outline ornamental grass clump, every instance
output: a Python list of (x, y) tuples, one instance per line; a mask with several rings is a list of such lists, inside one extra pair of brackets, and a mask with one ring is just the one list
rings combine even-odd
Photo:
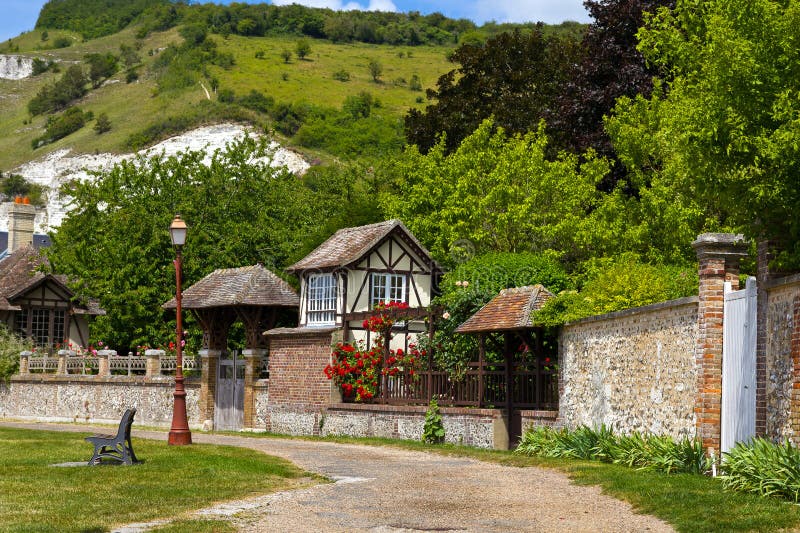
[(754, 438), (748, 444), (738, 443), (724, 455), (723, 466), (724, 473), (721, 477), (725, 488), (767, 496), (778, 496), (796, 503), (800, 502), (800, 449), (787, 441), (780, 445), (763, 438)]
[(702, 445), (698, 440), (684, 439), (677, 442), (667, 436), (643, 435), (635, 431), (630, 435), (614, 435), (612, 431), (603, 425), (598, 430), (583, 426), (572, 431), (565, 429), (560, 430), (544, 427), (529, 429), (523, 436), (516, 452), (528, 455), (544, 457), (592, 460), (623, 465), (633, 468), (668, 473), (688, 473), (703, 474), (710, 468), (710, 462), (703, 452)]

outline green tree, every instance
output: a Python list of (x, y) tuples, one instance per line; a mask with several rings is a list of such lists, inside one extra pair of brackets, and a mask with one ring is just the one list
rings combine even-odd
[(299, 59), (303, 60), (310, 55), (311, 51), (311, 47), (310, 42), (306, 39), (299, 39), (296, 43), (295, 49), (295, 53)]
[(268, 149), (252, 140), (244, 140), (231, 145), (227, 151), (213, 153), (210, 164), (204, 164), (205, 152), (189, 152), (170, 157), (159, 156), (120, 163), (107, 173), (95, 175), (98, 180), (72, 183), (65, 192), (73, 198), (72, 209), (53, 238), (53, 246), (47, 251), (54, 269), (78, 280), (84, 294), (98, 298), (108, 314), (94, 322), (92, 335), (122, 349), (146, 343), (152, 344), (168, 338), (174, 331), (174, 314), (165, 312), (159, 307), (174, 293), (173, 251), (169, 243), (167, 228), (173, 216), (179, 212), (190, 226), (185, 250), (185, 284), (191, 284), (215, 269), (261, 263), (272, 269), (289, 262), (304, 236), (315, 233), (316, 226), (332, 211), (316, 205), (310, 191), (290, 173), (269, 166)]
[(601, 203), (602, 197), (595, 186), (608, 170), (608, 163), (588, 152), (581, 164), (575, 155), (563, 154), (554, 160), (546, 158), (547, 139), (542, 129), (523, 135), (508, 136), (500, 127), (495, 132), (491, 120), (486, 120), (450, 154), (446, 154), (446, 139), (442, 140), (424, 156), (414, 145), (407, 149), (403, 156), (389, 165), (386, 171), (395, 186), (380, 199), (389, 216), (403, 219), (412, 231), (438, 257), (444, 259), (461, 253), (466, 248), (477, 253), (555, 250), (579, 257), (587, 254), (589, 240), (580, 237), (593, 231), (590, 214)]
[(28, 106), (29, 112), (33, 115), (37, 115), (60, 110), (66, 107), (72, 102), (85, 95), (87, 91), (86, 85), (89, 81), (82, 69), (79, 65), (71, 65), (64, 73), (60, 79), (52, 84), (48, 84), (41, 88), (34, 98), (29, 101)]
[(101, 134), (107, 132), (111, 130), (111, 123), (109, 119), (107, 114), (103, 112), (98, 115), (94, 126), (94, 130), (97, 134)]
[(90, 67), (89, 72), (89, 79), (91, 80), (93, 87), (98, 87), (102, 81), (110, 77), (118, 71), (119, 58), (111, 53), (101, 54), (97, 53), (87, 54), (85, 58)]
[(570, 66), (578, 59), (580, 50), (575, 40), (544, 36), (540, 26), (529, 32), (518, 31), (502, 33), (480, 44), (464, 44), (457, 49), (449, 59), (460, 67), (440, 77), (436, 89), (427, 91), (427, 98), (435, 102), (427, 106), (425, 110), (411, 109), (405, 117), (406, 140), (410, 144), (416, 144), (423, 153), (437, 143), (442, 132), (447, 133), (447, 150), (453, 150), (485, 120), (493, 115), (496, 124), (510, 133), (523, 133), (537, 129), (539, 122), (555, 104), (557, 97), (563, 92), (570, 75)]
[(800, 23), (800, 3), (795, 1), (751, 0), (680, 0), (673, 11), (659, 10), (639, 33), (641, 50), (648, 61), (672, 75), (668, 92), (663, 85), (649, 98), (621, 99), (607, 125), (622, 162), (632, 170), (638, 186), (646, 188), (655, 184), (672, 193), (666, 201), (686, 203), (689, 198), (700, 203), (709, 219), (703, 224), (744, 229), (753, 237), (778, 240), (787, 251), (782, 259), (788, 266), (800, 266), (800, 185), (800, 124), (797, 119), (800, 110), (800, 36), (796, 29)]
[(369, 62), (368, 67), (370, 74), (372, 78), (375, 83), (379, 83), (383, 70), (382, 64), (376, 59), (371, 59)]
[(291, 61), (292, 53), (291, 51), (287, 49), (283, 49), (280, 54), (281, 58), (283, 59), (284, 63), (288, 64)]

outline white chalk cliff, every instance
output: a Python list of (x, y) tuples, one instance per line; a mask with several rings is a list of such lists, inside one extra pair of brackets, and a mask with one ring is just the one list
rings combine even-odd
[(0, 54), (0, 79), (7, 79), (14, 80), (26, 78), (32, 75), (33, 71), (33, 59), (28, 57), (16, 55), (4, 55)]
[[(26, 180), (44, 186), (47, 202), (44, 208), (38, 210), (35, 222), (35, 232), (46, 232), (58, 227), (66, 215), (69, 198), (62, 197), (59, 193), (60, 186), (73, 180), (84, 180), (93, 179), (88, 171), (108, 171), (117, 163), (132, 158), (137, 154), (116, 155), (112, 154), (78, 155), (70, 155), (71, 149), (63, 149), (51, 153), (41, 158), (22, 165), (10, 172), (23, 176)], [(196, 129), (166, 140), (138, 153), (149, 156), (163, 153), (168, 156), (187, 151), (205, 151), (209, 154), (208, 161), (215, 150), (224, 149), (227, 144), (246, 135), (255, 135), (244, 126), (233, 124), (221, 124)], [(270, 147), (273, 151), (271, 167), (285, 167), (290, 171), (301, 176), (310, 166), (300, 155), (273, 142)], [(0, 230), (7, 230), (7, 215), (4, 205), (0, 209)]]

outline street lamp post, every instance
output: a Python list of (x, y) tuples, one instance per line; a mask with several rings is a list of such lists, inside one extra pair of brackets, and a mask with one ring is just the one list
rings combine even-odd
[(176, 215), (169, 227), (171, 241), (176, 250), (176, 257), (174, 261), (176, 276), (176, 312), (177, 316), (176, 337), (176, 366), (173, 417), (168, 439), (168, 445), (187, 445), (192, 443), (191, 432), (188, 426), (186, 407), (186, 392), (184, 386), (184, 379), (182, 367), (182, 342), (183, 338), (182, 315), (182, 296), (181, 285), (182, 263), (182, 246), (186, 243), (187, 226), (180, 216)]

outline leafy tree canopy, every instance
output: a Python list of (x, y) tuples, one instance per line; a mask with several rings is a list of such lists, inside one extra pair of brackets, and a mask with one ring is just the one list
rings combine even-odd
[(93, 329), (93, 336), (121, 349), (142, 344), (152, 345), (169, 338), (174, 314), (162, 312), (160, 306), (174, 295), (173, 251), (170, 246), (167, 228), (173, 216), (179, 212), (189, 225), (188, 241), (185, 247), (185, 283), (195, 282), (215, 269), (261, 263), (273, 269), (290, 261), (304, 236), (314, 233), (319, 221), (329, 213), (314, 194), (290, 173), (269, 167), (268, 149), (252, 140), (243, 140), (230, 146), (228, 151), (215, 153), (207, 165), (204, 152), (191, 152), (169, 157), (160, 156), (121, 163), (108, 173), (96, 175), (98, 181), (73, 183), (67, 192), (73, 197), (73, 208), (53, 238), (53, 246), (47, 251), (54, 269), (81, 281), (80, 292), (97, 298), (109, 314), (98, 319)]
[(460, 45), (452, 55), (451, 61), (460, 65), (458, 69), (449, 72), (438, 79), (437, 90), (428, 89), (427, 98), (435, 101), (423, 111), (413, 109), (405, 116), (406, 141), (417, 146), (423, 153), (433, 148), (442, 132), (446, 133), (448, 151), (452, 151), (486, 119), (493, 115), (496, 124), (510, 133), (523, 133), (536, 129), (540, 120), (548, 115), (567, 81), (570, 70), (569, 65), (577, 60), (580, 51), (576, 40), (551, 36), (545, 38), (539, 26), (533, 30), (507, 32), (488, 39), (485, 43)]
[(446, 263), (455, 261), (464, 253), (512, 252), (554, 250), (574, 256), (581, 256), (579, 235), (590, 230), (592, 222), (589, 215), (603, 198), (595, 186), (608, 170), (607, 162), (587, 152), (584, 163), (579, 163), (577, 156), (564, 154), (552, 161), (546, 158), (547, 138), (541, 129), (524, 135), (508, 135), (501, 127), (495, 131), (491, 120), (486, 120), (450, 154), (446, 154), (446, 140), (442, 139), (424, 156), (414, 145), (387, 168), (396, 189), (382, 196), (382, 204), (389, 215), (403, 219), (415, 235)]
[(795, 215), (800, 207), (800, 121), (800, 33), (800, 2), (793, 1), (753, 0), (680, 0), (673, 11), (662, 9), (647, 18), (646, 27), (639, 32), (641, 50), (649, 62), (668, 73), (672, 80), (649, 97), (622, 98), (607, 126), (621, 160), (632, 172), (639, 188), (659, 184), (675, 197), (692, 198), (704, 207), (705, 215), (718, 225), (745, 229), (752, 237), (780, 240), (788, 251), (782, 258), (787, 265), (800, 266), (800, 222)]
[(42, 7), (35, 28), (54, 28), (71, 30), (82, 34), (84, 38), (90, 39), (115, 33), (124, 28), (149, 7), (170, 5), (171, 0), (50, 0)]

